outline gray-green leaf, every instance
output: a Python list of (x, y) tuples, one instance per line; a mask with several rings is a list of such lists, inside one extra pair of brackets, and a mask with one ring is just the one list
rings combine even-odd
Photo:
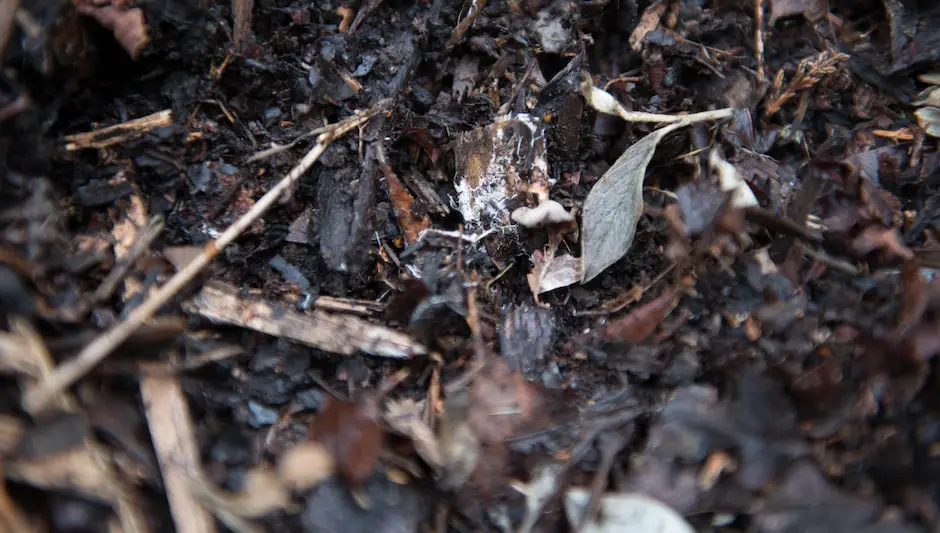
[(668, 134), (690, 123), (683, 121), (668, 125), (647, 135), (627, 149), (591, 189), (583, 207), (582, 250), (582, 283), (587, 283), (625, 255), (631, 246), (637, 223), (643, 211), (642, 189), (646, 168), (650, 162), (660, 141)]

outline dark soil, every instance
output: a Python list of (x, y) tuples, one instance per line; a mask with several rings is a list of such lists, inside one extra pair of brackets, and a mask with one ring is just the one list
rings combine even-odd
[[(926, 0), (763, 1), (763, 49), (756, 44), (755, 1), (554, 1), (257, 0), (248, 27), (237, 30), (232, 2), (36, 0), (0, 4), (0, 365), (2, 377), (0, 458), (7, 494), (0, 490), (0, 530), (64, 532), (132, 530), (118, 501), (146, 520), (139, 531), (575, 531), (562, 503), (569, 487), (587, 487), (597, 499), (638, 492), (664, 501), (699, 531), (804, 532), (940, 532), (940, 242), (940, 174), (935, 123), (920, 119), (930, 73), (939, 72), (940, 8)], [(629, 253), (596, 278), (534, 295), (528, 274), (542, 261), (582, 255), (578, 222), (586, 196), (625, 149), (659, 126), (596, 112), (581, 95), (582, 73), (632, 111), (677, 115), (731, 107), (733, 117), (681, 128), (661, 142), (645, 174), (644, 207)], [(125, 319), (205, 246), (252, 208), (316, 143), (312, 135), (269, 157), (251, 157), (387, 100), (375, 118), (335, 140), (298, 182), (149, 320), (64, 392), (72, 404), (32, 409), (23, 395)], [(575, 214), (575, 223), (526, 228), (509, 221), (465, 220), (458, 195), (469, 168), (511, 142), (487, 127), (507, 115), (536, 117), (544, 128), (550, 198)], [(194, 445), (201, 490), (175, 485), (159, 449), (161, 431)], [(172, 120), (104, 146), (68, 148), (69, 136), (123, 123), (168, 109)], [(511, 146), (509, 210), (538, 201), (529, 186), (540, 153), (534, 142), (526, 154)], [(166, 375), (156, 394), (169, 405), (178, 382), (194, 428), (158, 425), (144, 382)], [(761, 205), (741, 208), (718, 185), (712, 153), (735, 167)], [(234, 319), (213, 315), (206, 287), (226, 287), (239, 306)], [(379, 353), (394, 329), (421, 351), (392, 355)], [(300, 442), (318, 454), (291, 473), (284, 455)], [(528, 518), (526, 498), (548, 476), (551, 497)], [(180, 498), (213, 515), (206, 528), (180, 514)], [(148, 39), (135, 41), (130, 9), (140, 9)], [(291, 475), (318, 478), (291, 491)], [(515, 123), (511, 143), (534, 135)], [(86, 451), (108, 466), (78, 464)]]

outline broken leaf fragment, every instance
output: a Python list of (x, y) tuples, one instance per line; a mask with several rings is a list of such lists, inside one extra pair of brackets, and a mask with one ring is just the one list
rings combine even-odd
[[(625, 533), (629, 532), (646, 533), (691, 533), (695, 530), (677, 511), (657, 499), (638, 493), (610, 493), (600, 497), (600, 516), (590, 521), (581, 529), (582, 533)], [(565, 493), (564, 510), (571, 524), (581, 523), (582, 516), (590, 498), (591, 494), (589, 490), (575, 487)]]
[(540, 251), (536, 251), (533, 255), (534, 264), (533, 269), (526, 275), (531, 290), (536, 296), (546, 292), (572, 285), (581, 279), (581, 263), (580, 259), (567, 254), (546, 258)]

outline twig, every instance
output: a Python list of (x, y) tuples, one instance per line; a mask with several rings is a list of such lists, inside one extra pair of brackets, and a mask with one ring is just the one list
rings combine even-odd
[(767, 229), (776, 231), (800, 238), (808, 242), (815, 243), (821, 243), (824, 239), (820, 232), (804, 227), (795, 221), (789, 218), (777, 215), (777, 214), (762, 208), (753, 206), (745, 209), (745, 216), (748, 221), (758, 224)]
[(188, 472), (196, 472), (200, 469), (198, 447), (196, 443), (188, 405), (177, 379), (173, 376), (143, 375), (140, 381), (140, 391), (144, 406), (150, 433), (161, 471), (176, 530), (182, 533), (214, 533), (216, 529), (212, 517), (203, 507), (190, 489)]
[(850, 57), (845, 53), (833, 53), (827, 50), (812, 57), (803, 59), (799, 64), (793, 78), (789, 81), (785, 87), (781, 88), (784, 73), (781, 69), (775, 77), (773, 86), (775, 87), (768, 99), (768, 103), (765, 108), (765, 114), (770, 115), (775, 113), (788, 101), (798, 93), (813, 86), (826, 76), (836, 72), (838, 64)]
[(584, 507), (582, 516), (574, 530), (575, 533), (582, 533), (593, 520), (598, 511), (601, 501), (601, 494), (606, 486), (610, 472), (617, 455), (627, 443), (626, 436), (615, 430), (598, 436), (601, 455), (601, 460), (591, 482), (589, 498)]
[(361, 6), (356, 15), (354, 20), (347, 30), (351, 34), (357, 31), (357, 30), (364, 21), (368, 15), (376, 9), (380, 5), (382, 0), (368, 0), (365, 4)]
[(252, 26), (252, 15), (254, 0), (232, 0), (233, 28), (233, 46), (236, 53), (243, 53), (247, 44), (251, 40)]
[(139, 118), (93, 131), (70, 135), (65, 137), (66, 143), (65, 150), (70, 151), (86, 149), (102, 148), (118, 144), (139, 136), (158, 127), (165, 127), (172, 124), (172, 111), (168, 109)]
[(130, 313), (125, 320), (98, 337), (75, 357), (62, 364), (42, 382), (24, 392), (22, 404), (25, 410), (34, 415), (43, 410), (59, 392), (70, 386), (87, 373), (123, 342), (142, 324), (151, 317), (209, 264), (218, 253), (237, 238), (267, 211), (313, 164), (323, 153), (333, 140), (346, 134), (385, 109), (389, 100), (383, 100), (368, 110), (359, 112), (335, 125), (331, 130), (320, 135), (316, 144), (290, 172), (274, 187), (270, 190), (247, 212), (230, 226), (215, 240), (208, 243), (200, 254), (178, 272), (164, 285), (151, 294), (148, 299)]
[(844, 260), (832, 256), (822, 250), (805, 247), (804, 252), (812, 259), (830, 267), (841, 271), (853, 276), (857, 276), (859, 273), (859, 269), (854, 265)]
[(485, 345), (481, 334), (480, 327), (479, 312), (476, 299), (476, 292), (478, 280), (474, 279), (472, 283), (467, 284), (466, 292), (467, 304), (467, 322), (471, 332), (474, 351), (474, 357), (469, 368), (460, 376), (446, 385), (444, 389), (448, 396), (466, 387), (473, 379), (484, 367), (487, 359)]
[(629, 111), (611, 95), (605, 91), (593, 85), (593, 81), (588, 73), (582, 73), (580, 91), (587, 102), (592, 108), (603, 113), (618, 116), (627, 122), (646, 122), (668, 124), (686, 122), (691, 123), (701, 121), (725, 119), (733, 115), (734, 109), (727, 108), (684, 115), (674, 115)]
[(360, 351), (378, 357), (404, 358), (426, 353), (426, 347), (416, 342), (407, 334), (348, 315), (334, 315), (317, 309), (310, 313), (303, 313), (259, 300), (239, 297), (237, 287), (214, 281), (206, 284), (199, 293), (183, 304), (183, 310), (204, 317), (215, 323), (231, 324), (301, 343), (330, 353), (352, 355)]
[(610, 308), (606, 308), (602, 305), (600, 309), (581, 311), (575, 310), (572, 316), (606, 316), (618, 312), (631, 304), (636, 302), (648, 291), (660, 281), (676, 267), (676, 263), (671, 263), (668, 267), (661, 272), (643, 288), (638, 295), (632, 294), (627, 294), (627, 297)]
[(246, 164), (270, 157), (279, 153), (290, 149), (303, 140), (312, 137), (319, 135), (329, 130), (330, 126), (324, 126), (302, 134), (289, 143), (284, 145), (276, 145), (264, 150), (257, 152), (244, 161)]
[(152, 219), (147, 227), (136, 238), (123, 257), (104, 279), (93, 294), (89, 304), (94, 305), (110, 297), (117, 286), (137, 261), (150, 247), (153, 242), (163, 229), (164, 225), (162, 217), (158, 216)]
[(764, 55), (763, 21), (764, 9), (763, 0), (755, 0), (754, 13), (755, 35), (755, 58), (757, 65), (756, 70), (759, 80), (764, 80), (765, 76)]

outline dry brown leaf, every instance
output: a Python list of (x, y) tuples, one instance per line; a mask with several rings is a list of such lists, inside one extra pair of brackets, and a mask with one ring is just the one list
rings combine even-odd
[(330, 452), (321, 444), (314, 442), (307, 442), (298, 444), (284, 452), (277, 464), (277, 473), (283, 483), (290, 488), (296, 490), (305, 490), (314, 486), (335, 472), (336, 464)]
[(465, 484), (476, 468), (482, 453), (482, 444), (470, 424), (469, 420), (470, 408), (470, 394), (464, 390), (446, 399), (438, 431), (438, 447), (443, 467), (443, 474), (440, 482), (441, 488), (456, 489)]
[(170, 262), (177, 271), (181, 270), (203, 252), (203, 247), (192, 245), (186, 245), (184, 246), (177, 246), (169, 247), (163, 250), (163, 254), (165, 259)]
[(412, 244), (416, 243), (422, 231), (431, 227), (430, 217), (422, 210), (416, 209), (415, 200), (388, 164), (380, 166), (386, 179), (390, 200), (398, 222), (407, 244)]
[(133, 59), (137, 59), (146, 45), (150, 43), (149, 29), (145, 21), (143, 10), (138, 7), (125, 9), (119, 5), (116, 5), (109, 0), (72, 0), (78, 11), (84, 15), (92, 17), (104, 27), (112, 31), (116, 40), (127, 52)]
[(324, 408), (311, 425), (310, 435), (313, 440), (322, 444), (333, 457), (339, 472), (350, 486), (359, 486), (370, 476), (374, 468), (384, 441), (384, 435), (373, 415), (367, 402), (348, 402), (330, 398)]
[(608, 323), (604, 331), (604, 338), (609, 341), (624, 340), (632, 342), (641, 342), (652, 334), (662, 322), (671, 310), (675, 302), (676, 294), (672, 289), (666, 291), (658, 297), (638, 307), (625, 316)]
[(535, 251), (532, 256), (533, 262), (533, 268), (527, 275), (527, 280), (531, 291), (536, 297), (540, 294), (577, 283), (581, 278), (581, 259), (565, 254), (550, 258), (546, 264), (545, 255), (540, 251)]

